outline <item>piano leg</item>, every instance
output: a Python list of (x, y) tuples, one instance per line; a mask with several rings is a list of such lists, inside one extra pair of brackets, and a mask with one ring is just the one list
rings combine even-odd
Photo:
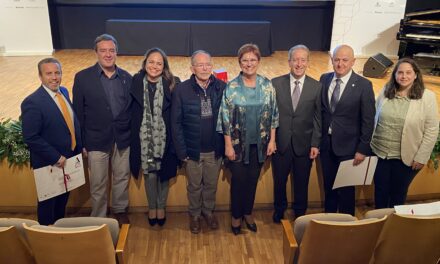
[(400, 41), (399, 47), (398, 54), (399, 59), (404, 57), (406, 56), (407, 42), (403, 41)]

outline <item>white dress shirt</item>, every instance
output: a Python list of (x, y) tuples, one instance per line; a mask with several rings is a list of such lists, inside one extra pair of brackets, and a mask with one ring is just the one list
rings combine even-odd
[[(338, 100), (340, 99), (350, 78), (352, 74), (352, 70), (349, 70), (351, 71), (344, 76), (340, 78), (339, 79), (341, 79), (339, 96)], [(334, 74), (334, 76), (329, 87), (328, 93), (328, 97), (329, 105), (331, 102), (331, 98), (336, 85), (336, 79), (338, 79), (336, 76), (336, 74)]]
[[(62, 112), (61, 105), (60, 107), (57, 97), (56, 99), (57, 92), (55, 92), (43, 85), (42, 85), (43, 87), (48, 93), (52, 99), (53, 99), (62, 114)], [(64, 100), (66, 104), (70, 115), (73, 122), (74, 118), (73, 111), (71, 107), (69, 102), (68, 101), (65, 97), (66, 96), (62, 95), (62, 99)]]
[(295, 78), (291, 73), (290, 76), (290, 93), (292, 96), (295, 86), (295, 81), (299, 81), (299, 82), (298, 86), (299, 84), (300, 94), (301, 94), (303, 87), (303, 86), (305, 79), (305, 75), (304, 75), (299, 79), (295, 79)]

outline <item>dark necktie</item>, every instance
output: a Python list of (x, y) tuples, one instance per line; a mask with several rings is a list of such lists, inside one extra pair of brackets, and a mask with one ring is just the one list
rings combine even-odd
[(295, 111), (299, 101), (301, 91), (300, 90), (299, 81), (296, 81), (294, 82), (295, 86), (291, 96), (292, 100), (292, 104), (294, 112)]
[(336, 110), (335, 109), (340, 97), (340, 89), (341, 79), (337, 78), (336, 80), (336, 84), (331, 97), (330, 104), (331, 109), (332, 113)]

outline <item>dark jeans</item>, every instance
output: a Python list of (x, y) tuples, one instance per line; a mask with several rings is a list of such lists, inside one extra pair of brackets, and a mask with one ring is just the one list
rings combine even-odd
[(231, 171), (232, 175), (231, 180), (231, 208), (232, 216), (237, 219), (243, 217), (244, 215), (248, 215), (252, 214), (258, 180), (261, 170), (262, 164), (258, 162), (258, 156), (257, 149), (256, 145), (251, 145), (249, 155), (249, 164), (245, 164), (242, 162), (230, 162), (229, 167)]
[(375, 206), (377, 209), (382, 208), (391, 208), (397, 205), (401, 205), (405, 203), (409, 186), (416, 175), (421, 170), (414, 170), (410, 167), (406, 165), (399, 159), (384, 159), (378, 158), (378, 163), (374, 174), (375, 192)]
[(38, 220), (39, 224), (44, 225), (51, 225), (55, 223), (59, 219), (64, 218), (65, 214), (65, 210), (69, 195), (69, 192), (62, 194), (57, 196), (38, 203), (37, 210)]
[(274, 208), (278, 215), (283, 215), (285, 210), (287, 209), (286, 183), (290, 172), (292, 174), (291, 181), (291, 188), (293, 192), (293, 200), (292, 207), (295, 217), (303, 216), (306, 212), (308, 201), (308, 189), (311, 166), (313, 161), (309, 157), (309, 155), (301, 156), (296, 155), (291, 145), (290, 146), (285, 153), (276, 153), (272, 158), (272, 167), (274, 183)]
[(335, 212), (350, 214), (354, 216), (355, 212), (355, 187), (353, 186), (343, 187), (333, 190), (333, 186), (339, 166), (340, 162), (354, 158), (354, 154), (350, 156), (339, 156), (335, 155), (331, 146), (331, 136), (328, 135), (329, 139), (329, 146), (323, 149), (320, 154), (320, 158), (322, 169), (324, 183), (325, 197), (325, 212), (328, 213), (337, 213)]

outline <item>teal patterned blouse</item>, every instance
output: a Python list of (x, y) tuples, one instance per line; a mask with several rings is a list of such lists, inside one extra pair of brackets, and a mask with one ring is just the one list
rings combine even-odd
[[(247, 96), (248, 92), (242, 80), (241, 74), (228, 83), (224, 92), (218, 118), (217, 127), (217, 132), (230, 136), (235, 152), (237, 158), (236, 161), (242, 161), (249, 164), (249, 146), (247, 138), (248, 130), (253, 128), (247, 127), (248, 123), (246, 119), (247, 113), (251, 108), (257, 106), (257, 114), (257, 142), (259, 162), (265, 162), (267, 147), (270, 140), (270, 135), (271, 129), (277, 128), (279, 124), (279, 115), (276, 100), (276, 96), (275, 91), (270, 80), (260, 75), (257, 75), (255, 91), (257, 96), (250, 102)], [(259, 100), (259, 103), (256, 104), (255, 100)]]

